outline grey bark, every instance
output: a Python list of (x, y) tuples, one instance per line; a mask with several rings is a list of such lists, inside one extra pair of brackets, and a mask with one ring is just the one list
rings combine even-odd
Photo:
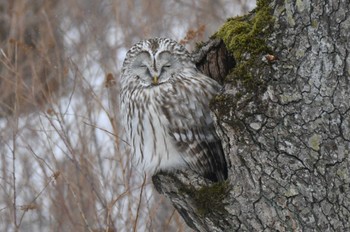
[[(197, 192), (209, 189), (212, 184), (193, 174), (179, 171), (176, 175), (161, 173), (153, 178), (156, 189), (171, 199), (174, 205), (183, 216), (190, 227), (198, 231), (350, 231), (350, 169), (349, 165), (350, 141), (350, 56), (350, 5), (347, 0), (324, 1), (319, 0), (291, 1), (271, 1), (271, 5), (275, 19), (273, 32), (268, 39), (269, 46), (278, 60), (254, 67), (255, 78), (261, 79), (265, 84), (253, 91), (246, 88), (237, 81), (233, 84), (226, 83), (224, 93), (225, 101), (212, 107), (218, 121), (218, 128), (231, 166), (229, 170), (228, 190), (221, 202), (220, 209), (215, 208), (210, 212), (201, 213)], [(218, 50), (222, 46), (215, 44), (214, 50)], [(261, 54), (262, 63), (266, 54)]]

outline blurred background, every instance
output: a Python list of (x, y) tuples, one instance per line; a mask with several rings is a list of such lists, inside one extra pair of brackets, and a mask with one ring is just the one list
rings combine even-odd
[(150, 180), (143, 177), (129, 162), (129, 155), (120, 135), (118, 118), (118, 89), (118, 75), (127, 50), (139, 40), (152, 37), (170, 37), (186, 45), (189, 50), (194, 49), (197, 43), (208, 39), (227, 18), (246, 13), (255, 7), (255, 0), (171, 0), (167, 1), (123, 0), (0, 0), (0, 231), (191, 231), (168, 201), (155, 191)]

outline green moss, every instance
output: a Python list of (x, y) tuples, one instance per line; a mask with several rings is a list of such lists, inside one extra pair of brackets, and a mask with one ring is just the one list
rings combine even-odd
[(197, 213), (202, 216), (205, 216), (211, 213), (224, 213), (227, 211), (224, 209), (225, 203), (223, 202), (227, 195), (230, 189), (230, 187), (227, 181), (221, 182), (215, 183), (208, 187), (204, 187), (198, 190), (191, 188), (182, 188), (181, 191), (187, 194), (192, 198), (197, 209)]
[(195, 50), (197, 51), (202, 48), (205, 44), (203, 41), (199, 41), (201, 42), (196, 42), (195, 46)]
[(228, 76), (227, 81), (232, 81), (235, 79), (241, 80), (244, 85), (250, 89), (256, 85), (262, 84), (254, 76), (253, 70), (256, 69), (257, 65), (267, 65), (261, 61), (261, 59), (263, 54), (271, 53), (271, 49), (267, 45), (266, 40), (271, 31), (274, 20), (271, 13), (272, 11), (269, 6), (270, 0), (257, 0), (257, 6), (250, 14), (243, 16), (228, 19), (228, 20), (219, 30), (214, 36), (222, 39), (228, 49), (233, 55), (236, 61), (237, 65)]
[(230, 95), (221, 94), (223, 95), (216, 95), (214, 99), (212, 100), (215, 102), (226, 102), (228, 100), (229, 96)]

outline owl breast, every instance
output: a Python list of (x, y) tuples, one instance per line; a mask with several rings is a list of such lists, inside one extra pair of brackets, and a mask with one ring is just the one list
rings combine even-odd
[[(155, 87), (145, 90), (143, 99), (133, 99), (129, 102), (130, 106), (134, 108), (134, 113), (131, 120), (129, 139), (132, 143), (131, 146), (133, 157), (133, 162), (145, 172), (148, 173), (154, 173), (160, 170), (167, 170), (176, 169), (186, 165), (184, 160), (175, 146), (173, 141), (169, 134), (168, 127), (169, 129), (169, 122), (162, 110), (161, 107), (163, 105), (164, 95), (169, 89), (169, 84), (163, 84), (162, 89)], [(136, 101), (137, 102), (143, 101), (145, 104), (141, 108), (131, 103)], [(149, 104), (155, 101), (159, 104)]]

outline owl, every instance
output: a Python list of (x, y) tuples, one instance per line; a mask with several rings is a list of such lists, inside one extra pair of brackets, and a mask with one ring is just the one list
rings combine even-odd
[(187, 168), (213, 181), (222, 181), (227, 179), (227, 166), (223, 151), (221, 142), (215, 130), (213, 120), (210, 114), (209, 103), (213, 96), (218, 93), (221, 87), (216, 81), (200, 73), (193, 62), (189, 53), (184, 46), (171, 39), (165, 38), (155, 38), (141, 41), (134, 45), (127, 53), (123, 65), (120, 80), (120, 101), (122, 120), (125, 127), (125, 138), (130, 146), (133, 163), (141, 170), (152, 175), (160, 171), (169, 171)]

